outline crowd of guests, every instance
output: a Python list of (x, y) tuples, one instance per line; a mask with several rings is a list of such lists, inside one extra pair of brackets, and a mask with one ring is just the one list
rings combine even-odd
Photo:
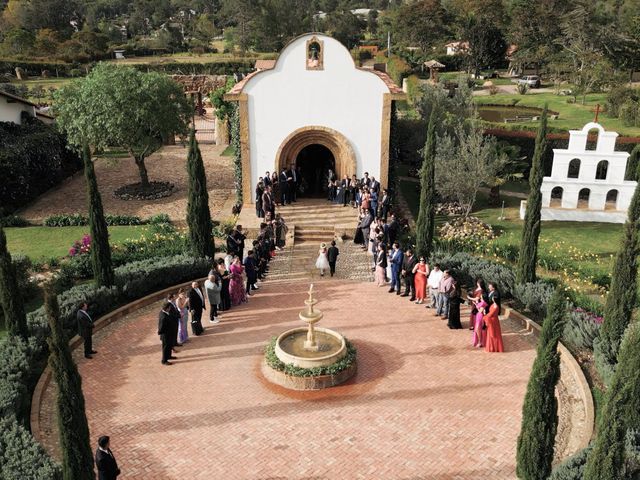
[(398, 239), (401, 232), (406, 225), (401, 224), (394, 214), (390, 212), (391, 203), (387, 193), (383, 190), (382, 202), (378, 202), (376, 182), (373, 178), (368, 184), (362, 179), (354, 201), (355, 207), (359, 209), (359, 219), (354, 236), (354, 243), (359, 244), (371, 254), (374, 280), (379, 287), (389, 285), (388, 293), (395, 293), (403, 297), (409, 297), (410, 301), (434, 310), (436, 315), (448, 321), (448, 327), (452, 329), (463, 329), (460, 317), (460, 305), (467, 301), (471, 307), (469, 330), (473, 330), (472, 345), (479, 348), (483, 347), (490, 352), (504, 352), (501, 330), (498, 316), (501, 310), (500, 296), (496, 283), (490, 282), (487, 289), (483, 280), (478, 278), (472, 294), (463, 299), (460, 285), (449, 270), (442, 270), (438, 264), (429, 265), (425, 257), (417, 257), (411, 248), (401, 249)]
[(303, 180), (299, 168), (289, 164), (288, 168), (283, 168), (280, 174), (273, 172), (266, 171), (264, 176), (259, 177), (255, 192), (255, 198), (256, 216), (260, 218), (267, 218), (267, 214), (271, 213), (271, 218), (276, 218), (275, 207), (287, 205), (297, 201), (297, 196), (299, 191), (304, 188)]
[(250, 249), (244, 255), (246, 236), (241, 225), (237, 225), (229, 234), (226, 241), (227, 252), (226, 257), (215, 260), (205, 282), (201, 285), (199, 281), (194, 281), (189, 290), (182, 288), (176, 294), (168, 295), (159, 315), (158, 330), (162, 345), (162, 365), (172, 365), (171, 360), (176, 359), (177, 349), (189, 340), (189, 323), (192, 336), (201, 335), (204, 330), (202, 319), (204, 313), (209, 309), (209, 323), (213, 325), (218, 324), (223, 312), (247, 302), (252, 293), (259, 289), (258, 282), (266, 277), (270, 260), (275, 256), (275, 252), (284, 245), (286, 229), (283, 221), (272, 220), (261, 224), (259, 232)]

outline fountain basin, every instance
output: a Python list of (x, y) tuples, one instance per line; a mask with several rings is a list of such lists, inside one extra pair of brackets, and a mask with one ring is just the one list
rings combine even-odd
[(291, 364), (297, 367), (306, 368), (322, 367), (332, 365), (344, 357), (347, 352), (346, 342), (342, 335), (332, 330), (318, 327), (315, 328), (316, 340), (319, 346), (318, 351), (306, 350), (304, 347), (304, 342), (307, 338), (308, 329), (304, 327), (299, 327), (284, 332), (278, 336), (275, 346), (275, 353), (279, 360), (287, 364)]

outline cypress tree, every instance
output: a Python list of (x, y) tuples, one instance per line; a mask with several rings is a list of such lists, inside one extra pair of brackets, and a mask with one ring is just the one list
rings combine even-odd
[(420, 201), (418, 218), (416, 224), (416, 249), (418, 254), (427, 258), (431, 255), (435, 228), (435, 163), (436, 141), (435, 125), (437, 120), (436, 108), (432, 108), (428, 126), (426, 143), (423, 152), (423, 162), (420, 174), (421, 186)]
[(618, 352), (622, 337), (631, 320), (633, 311), (637, 298), (637, 290), (638, 256), (640, 252), (640, 240), (639, 236), (640, 222), (640, 183), (638, 183), (631, 201), (628, 211), (628, 217), (624, 227), (624, 234), (621, 245), (617, 253), (616, 259), (612, 273), (610, 289), (606, 300), (604, 319), (594, 350), (596, 365), (605, 382), (609, 383), (616, 365)]
[(93, 163), (91, 157), (89, 148), (86, 144), (83, 149), (84, 172), (87, 185), (87, 196), (89, 216), (89, 223), (91, 235), (91, 258), (93, 271), (96, 283), (100, 286), (112, 286), (114, 283), (114, 273), (111, 258), (111, 252), (109, 242), (109, 236), (107, 224), (105, 220), (104, 215), (100, 192), (99, 192)]
[(18, 288), (16, 274), (12, 259), (7, 247), (7, 243), (4, 230), (0, 225), (0, 303), (4, 313), (5, 323), (9, 334), (13, 336), (19, 336), (26, 339), (28, 335), (27, 324), (22, 295)]
[(48, 287), (45, 293), (45, 308), (51, 332), (48, 342), (50, 354), (49, 362), (57, 387), (56, 405), (62, 458), (63, 480), (94, 479), (95, 475), (93, 467), (94, 462), (90, 444), (89, 429), (85, 411), (85, 404), (81, 384), (81, 377), (72, 356), (64, 330), (59, 317), (59, 307), (55, 293)]
[(187, 222), (189, 229), (189, 236), (192, 249), (195, 254), (201, 257), (208, 257), (213, 258), (215, 253), (214, 242), (212, 232), (212, 222), (210, 213), (208, 192), (206, 184), (206, 175), (202, 158), (195, 136), (195, 130), (192, 129), (190, 134), (189, 149), (187, 162), (188, 180), (188, 191)]
[(551, 298), (537, 345), (537, 355), (532, 368), (524, 401), (521, 431), (517, 443), (517, 476), (525, 480), (545, 480), (551, 473), (551, 469), (558, 421), (557, 412), (557, 401), (555, 397), (555, 388), (560, 376), (560, 354), (557, 347), (564, 328), (566, 307), (562, 290), (558, 289)]
[(626, 478), (624, 473), (625, 451), (625, 436), (629, 428), (638, 428), (640, 385), (640, 326), (636, 320), (628, 329), (620, 348), (619, 365), (614, 374), (605, 398), (604, 406), (599, 418), (598, 432), (593, 449), (588, 456), (585, 471), (584, 480), (615, 480)]
[(542, 196), (540, 189), (544, 175), (543, 160), (546, 147), (547, 117), (548, 106), (545, 104), (537, 134), (529, 181), (530, 187), (530, 192), (528, 196), (520, 249), (516, 270), (516, 282), (520, 284), (536, 282), (537, 251), (541, 225), (541, 218)]

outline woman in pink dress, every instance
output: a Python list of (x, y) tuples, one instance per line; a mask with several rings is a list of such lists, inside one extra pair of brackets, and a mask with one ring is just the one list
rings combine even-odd
[(486, 294), (486, 290), (484, 282), (482, 278), (476, 278), (476, 287), (471, 295), (466, 296), (471, 303), (472, 307), (470, 314), (469, 330), (474, 330), (475, 324), (475, 319), (477, 314), (477, 310), (476, 303), (482, 300), (482, 299)]
[(488, 312), (484, 317), (484, 323), (487, 325), (486, 352), (504, 352), (503, 342), (499, 318), (500, 308), (499, 300), (495, 296), (491, 298), (491, 304)]
[(386, 279), (387, 256), (386, 251), (384, 244), (380, 243), (378, 246), (378, 250), (376, 254), (375, 280), (379, 288), (385, 285)]
[(485, 310), (488, 305), (483, 297), (476, 305), (477, 312), (475, 316), (474, 329), (473, 333), (472, 342), (473, 346), (480, 348), (485, 346), (486, 340), (486, 327), (483, 319), (485, 312)]
[(231, 276), (229, 287), (229, 289), (232, 305), (235, 306), (247, 301), (243, 278), (244, 269), (240, 261), (239, 257), (235, 256), (231, 264), (229, 269)]

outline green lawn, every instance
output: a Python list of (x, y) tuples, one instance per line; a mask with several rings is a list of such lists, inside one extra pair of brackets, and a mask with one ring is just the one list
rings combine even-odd
[[(549, 119), (549, 126), (565, 130), (582, 128), (587, 123), (593, 121), (595, 108), (598, 103), (603, 107), (606, 103), (607, 93), (588, 94), (586, 102), (583, 106), (579, 97), (577, 103), (567, 103), (572, 97), (556, 95), (548, 92), (539, 93), (534, 89), (525, 95), (513, 94), (499, 94), (492, 96), (480, 96), (474, 97), (475, 103), (480, 104), (511, 105), (513, 101), (518, 101), (517, 105), (542, 108), (546, 101), (549, 105), (549, 109), (560, 113), (558, 119)], [(640, 136), (640, 128), (625, 126), (620, 119), (610, 117), (601, 113), (598, 120), (606, 130), (613, 130), (625, 136)], [(508, 125), (523, 125), (532, 126), (531, 122), (520, 123), (511, 123)]]
[[(39, 227), (5, 228), (10, 254), (23, 254), (35, 261), (39, 261), (66, 256), (73, 242), (82, 238), (84, 234), (89, 233), (89, 227)], [(110, 242), (114, 244), (121, 243), (128, 238), (139, 238), (146, 228), (145, 226), (113, 226), (108, 228), (110, 233)]]
[[(540, 250), (546, 254), (569, 257), (582, 264), (604, 274), (608, 273), (611, 268), (611, 256), (614, 256), (620, 244), (623, 228), (621, 224), (570, 222), (546, 222), (542, 223), (540, 242)], [(493, 241), (498, 245), (518, 245), (521, 238), (523, 222), (519, 218), (520, 199), (504, 195), (500, 198), (505, 202), (504, 213), (501, 207), (489, 207), (486, 194), (480, 192), (472, 215), (476, 216), (485, 222), (491, 225), (499, 232), (499, 236)], [(400, 181), (400, 188), (403, 196), (408, 204), (414, 218), (417, 218), (419, 206), (419, 193), (416, 182)], [(438, 216), (436, 220), (437, 227), (452, 217)], [(504, 214), (504, 219), (498, 219)]]
[(228, 157), (234, 156), (235, 152), (234, 146), (230, 145), (225, 148), (221, 155), (224, 156), (230, 156)]

